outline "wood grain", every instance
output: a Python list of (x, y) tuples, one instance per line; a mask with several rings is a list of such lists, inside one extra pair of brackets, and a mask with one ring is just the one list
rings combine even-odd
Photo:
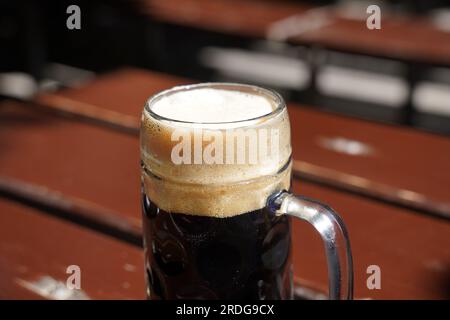
[[(349, 195), (335, 190), (300, 181), (294, 180), (294, 192), (328, 203), (341, 215), (348, 229), (353, 253), (355, 276), (355, 297), (359, 299), (450, 299), (450, 223), (417, 214), (404, 209), (400, 209), (374, 201)], [(295, 275), (297, 284), (306, 284), (320, 291), (327, 291), (327, 277), (326, 262), (321, 239), (310, 226), (302, 222), (294, 222), (293, 229)], [(381, 290), (369, 290), (366, 284), (368, 277), (367, 268), (373, 264), (381, 268)]]
[[(40, 211), (0, 197), (0, 299), (56, 299), (60, 298), (109, 299), (145, 299), (145, 289), (143, 259), (143, 254), (140, 249), (98, 233), (90, 231), (84, 228), (47, 215)], [(80, 266), (81, 276), (81, 292), (76, 290), (77, 294), (64, 289), (68, 278), (67, 267), (73, 265)], [(56, 285), (63, 286), (56, 290)]]
[[(46, 114), (39, 110), (32, 111), (29, 106), (12, 105), (8, 104), (8, 108), (1, 106), (3, 120), (13, 128), (1, 125), (3, 152), (0, 158), (1, 176), (11, 176), (29, 186), (28, 190), (32, 195), (35, 189), (44, 189), (52, 196), (57, 195), (58, 202), (69, 203), (76, 201), (86, 204), (85, 214), (100, 222), (109, 223), (110, 227), (127, 230), (140, 234), (139, 146), (137, 137), (52, 114)], [(421, 298), (448, 298), (448, 276), (449, 270), (450, 226), (448, 222), (418, 214), (412, 211), (398, 208), (365, 198), (300, 181), (294, 179), (294, 192), (320, 199), (336, 208), (348, 225), (354, 252), (356, 276), (356, 298), (406, 299)], [(296, 220), (293, 233), (294, 241), (295, 276), (297, 283), (325, 292), (327, 283), (321, 242), (308, 226)], [(367, 275), (364, 270), (373, 263), (382, 267), (382, 291), (369, 291), (365, 285)], [(113, 213), (110, 220), (100, 215), (105, 212)], [(102, 208), (101, 214), (97, 213), (97, 208)], [(15, 116), (15, 110), (20, 110), (19, 114)]]

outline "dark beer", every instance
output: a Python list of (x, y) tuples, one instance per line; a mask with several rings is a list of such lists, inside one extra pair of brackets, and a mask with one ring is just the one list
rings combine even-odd
[(250, 299), (254, 300), (269, 299), (289, 299), (292, 295), (292, 274), (290, 256), (290, 221), (288, 216), (274, 216), (266, 208), (226, 218), (220, 218), (169, 213), (160, 209), (143, 193), (144, 230), (146, 242), (146, 266), (149, 298), (154, 299)]

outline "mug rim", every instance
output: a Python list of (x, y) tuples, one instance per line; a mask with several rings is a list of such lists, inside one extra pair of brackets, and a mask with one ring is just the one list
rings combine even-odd
[[(273, 117), (278, 114), (286, 108), (286, 103), (280, 94), (274, 90), (254, 85), (229, 82), (204, 82), (202, 83), (184, 85), (180, 85), (164, 90), (153, 95), (146, 101), (144, 108), (144, 112), (147, 112), (153, 119), (164, 121), (181, 124), (206, 126), (211, 125), (234, 124), (243, 124), (244, 127), (246, 123)], [(246, 119), (231, 121), (207, 122), (188, 121), (169, 118), (160, 115), (153, 111), (151, 107), (154, 103), (163, 98), (177, 92), (188, 91), (199, 88), (209, 88), (222, 89), (232, 91), (247, 92), (255, 93), (263, 96), (268, 99), (271, 99), (275, 106), (275, 108), (270, 112), (257, 117)]]

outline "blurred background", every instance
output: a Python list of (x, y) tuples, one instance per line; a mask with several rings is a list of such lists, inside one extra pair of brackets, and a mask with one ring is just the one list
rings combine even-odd
[[(450, 299), (450, 4), (448, 0), (302, 0), (0, 0), (0, 299), (145, 299), (141, 219), (139, 151), (139, 123), (144, 103), (149, 96), (174, 85), (210, 81), (229, 81), (254, 84), (278, 90), (287, 102), (291, 122), (293, 151), (293, 192), (327, 202), (341, 214), (349, 230), (355, 265), (355, 298), (360, 299)], [(292, 224), (295, 294), (300, 299), (323, 299), (328, 287), (326, 263), (320, 239), (309, 227), (297, 221)], [(67, 265), (79, 265), (83, 273), (82, 291), (66, 290)], [(381, 289), (371, 288), (366, 282), (370, 265), (380, 266), (382, 274)], [(367, 26), (371, 4), (381, 8), (381, 29), (370, 30)], [(80, 28), (70, 29), (75, 23), (73, 4), (79, 8)]]
[[(78, 84), (96, 75), (126, 65), (183, 76), (202, 81), (234, 81), (259, 84), (279, 90), (288, 100), (302, 103), (311, 107), (376, 121), (409, 126), (442, 134), (450, 134), (450, 55), (448, 37), (441, 34), (450, 32), (450, 7), (446, 0), (392, 0), (380, 1), (322, 0), (248, 1), (244, 0), (200, 1), (117, 0), (105, 1), (19, 1), (2, 1), (0, 9), (0, 40), (2, 44), (0, 55), (0, 93), (5, 96), (18, 95), (27, 99), (40, 91), (53, 90)], [(379, 30), (367, 31), (365, 21), (369, 15), (366, 10), (371, 3), (381, 7), (383, 36)], [(70, 30), (65, 27), (67, 18), (66, 7), (76, 3), (81, 9), (81, 30)]]

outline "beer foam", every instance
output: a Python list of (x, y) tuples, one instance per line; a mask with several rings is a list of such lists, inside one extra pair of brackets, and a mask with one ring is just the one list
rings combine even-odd
[(186, 122), (205, 123), (220, 123), (240, 121), (256, 118), (269, 114), (273, 111), (276, 106), (263, 96), (255, 94), (243, 92), (218, 89), (202, 88), (176, 92), (166, 97), (155, 102), (151, 107), (153, 112), (160, 116), (174, 120)]
[[(285, 105), (279, 96), (267, 90), (251, 86), (231, 84), (205, 84), (183, 87), (176, 87), (149, 99), (142, 115), (141, 128), (141, 156), (143, 168), (142, 181), (145, 193), (158, 207), (168, 212), (217, 217), (229, 217), (263, 208), (266, 204), (267, 198), (274, 192), (289, 189), (291, 168), (290, 162), (291, 152), (289, 120)], [(181, 129), (195, 137), (199, 128), (218, 134), (231, 130), (277, 130), (279, 152), (276, 157), (269, 156), (265, 161), (251, 163), (175, 164), (171, 153), (178, 141), (173, 141), (173, 133)], [(209, 142), (202, 141), (201, 146), (207, 146)]]

